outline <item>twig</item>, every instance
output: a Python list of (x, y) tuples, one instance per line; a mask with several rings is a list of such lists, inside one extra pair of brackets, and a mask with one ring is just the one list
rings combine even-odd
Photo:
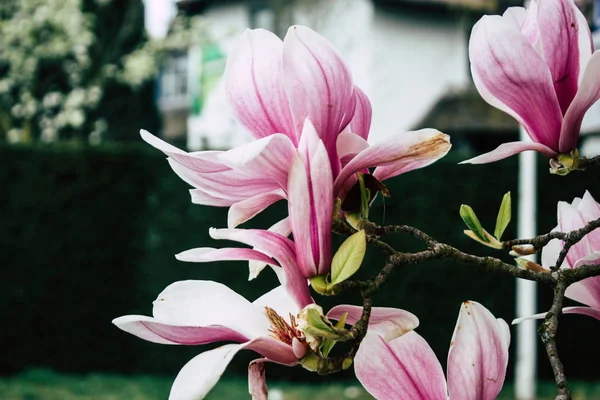
[(578, 169), (580, 170), (584, 170), (591, 166), (595, 165), (600, 163), (600, 155), (593, 157), (589, 158), (583, 157), (579, 159), (578, 165)]
[(564, 368), (558, 354), (556, 342), (556, 338), (558, 327), (558, 317), (561, 313), (565, 291), (568, 285), (563, 279), (558, 279), (554, 289), (554, 297), (552, 305), (549, 311), (546, 315), (544, 323), (539, 326), (538, 333), (545, 347), (554, 375), (558, 392), (555, 400), (571, 400), (571, 395), (567, 380), (564, 372)]

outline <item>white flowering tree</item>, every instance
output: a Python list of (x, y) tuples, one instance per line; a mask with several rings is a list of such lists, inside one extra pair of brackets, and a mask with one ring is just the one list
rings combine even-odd
[(115, 137), (112, 133), (118, 114), (108, 112), (111, 93), (116, 102), (139, 105), (134, 111), (126, 110), (119, 104), (124, 113), (141, 115), (139, 97), (146, 98), (144, 107), (154, 107), (150, 91), (156, 68), (156, 47), (146, 42), (143, 26), (143, 6), (140, 0), (3, 0), (0, 4), (0, 139), (11, 142), (52, 141), (67, 139), (89, 140), (93, 142)]

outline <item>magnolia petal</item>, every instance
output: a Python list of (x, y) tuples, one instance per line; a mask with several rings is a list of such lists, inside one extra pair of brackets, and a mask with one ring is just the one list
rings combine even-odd
[(227, 366), (238, 351), (242, 349), (245, 345), (235, 344), (229, 344), (200, 354), (188, 362), (179, 372), (174, 382), (169, 396), (169, 400), (196, 400), (203, 399), (220, 379)]
[[(577, 314), (589, 316), (594, 318), (600, 320), (600, 309), (588, 307), (575, 306), (571, 307), (565, 307), (561, 310), (563, 314)], [(515, 325), (527, 320), (544, 319), (547, 313), (546, 312), (540, 313), (529, 316), (517, 318), (512, 321), (512, 325)]]
[[(559, 255), (563, 247), (562, 241), (558, 239), (552, 239), (547, 245), (543, 247), (541, 255), (542, 266), (549, 269), (555, 265)], [(565, 262), (559, 267), (565, 266), (565, 263), (569, 264), (566, 259)]]
[[(304, 271), (305, 277), (309, 278), (315, 275), (323, 275), (329, 273), (332, 256), (331, 249), (331, 234), (334, 203), (333, 186), (333, 177), (328, 154), (322, 141), (317, 134), (311, 121), (307, 118), (298, 150), (306, 173), (306, 185), (302, 179), (302, 174), (297, 170), (302, 166), (295, 161), (292, 170), (297, 177), (291, 178), (288, 184), (290, 222), (297, 250), (299, 268)], [(308, 253), (300, 252), (297, 248), (309, 249)], [(307, 195), (299, 192), (303, 190), (307, 190)], [(303, 213), (298, 209), (308, 211)], [(316, 266), (316, 272), (312, 271)]]
[(170, 285), (161, 293), (153, 303), (153, 314), (155, 319), (166, 324), (189, 326), (202, 326), (219, 325), (241, 333), (250, 338), (268, 335), (269, 323), (263, 312), (252, 305), (249, 301), (226, 286), (216, 282), (210, 281), (189, 280), (176, 282)]
[(277, 190), (260, 194), (254, 196), (236, 203), (231, 206), (228, 212), (228, 228), (234, 228), (243, 223), (249, 220), (261, 212), (272, 204), (278, 201), (286, 198), (285, 192), (280, 189)]
[(566, 289), (565, 296), (595, 309), (600, 309), (600, 277), (591, 277), (572, 284)]
[[(269, 228), (269, 232), (270, 231), (280, 234), (281, 236), (288, 237), (291, 233), (291, 229), (289, 223), (289, 217), (286, 217)], [(249, 263), (249, 276), (248, 280), (252, 280), (256, 278), (259, 274), (268, 264), (260, 261), (250, 260)], [(281, 267), (274, 268), (276, 267), (271, 266), (277, 275), (280, 283), (285, 284), (285, 275)]]
[(283, 50), (283, 68), (285, 79), (284, 84), (290, 105), (296, 133), (300, 137), (306, 118), (310, 118), (325, 146), (332, 160), (338, 160), (335, 156), (335, 148), (337, 136), (348, 124), (354, 116), (356, 99), (354, 95), (354, 88), (350, 72), (340, 56), (327, 40), (308, 28), (300, 26), (291, 26), (284, 39)]
[(566, 112), (577, 91), (580, 65), (579, 44), (579, 28), (575, 5), (572, 0), (558, 0), (556, 1), (541, 1), (538, 7), (537, 18), (543, 57), (550, 70), (555, 91), (563, 114)]
[[(567, 232), (585, 227), (586, 223), (576, 207), (564, 201), (560, 201), (558, 204), (558, 224), (560, 232)], [(577, 243), (572, 246), (567, 253), (566, 259), (570, 265), (574, 267), (577, 261), (589, 255), (592, 251), (589, 245), (589, 241), (587, 235), (586, 235)]]
[(469, 43), (469, 54), (473, 79), (476, 87), (485, 101), (515, 118), (523, 125), (533, 140), (557, 151), (562, 121), (562, 115), (554, 89), (551, 73), (546, 64), (520, 31), (511, 23), (499, 16), (484, 16), (473, 27)]
[(210, 174), (200, 174), (195, 172), (176, 162), (172, 159), (168, 159), (169, 164), (175, 173), (183, 180), (211, 198), (228, 199), (233, 203), (263, 193), (280, 189), (279, 185), (272, 179), (257, 172), (250, 172), (246, 170), (231, 170)]
[(282, 68), (282, 41), (274, 34), (264, 29), (246, 30), (243, 36), (228, 57), (224, 76), (227, 99), (238, 121), (251, 131), (254, 137), (261, 138), (276, 133), (283, 133), (289, 136), (293, 142), (297, 143), (294, 133), (293, 124), (288, 102), (283, 83)]
[(394, 135), (383, 141), (367, 148), (358, 154), (344, 167), (335, 181), (334, 192), (338, 193), (343, 184), (350, 176), (367, 168), (378, 167), (373, 175), (380, 181), (395, 175), (428, 165), (445, 155), (450, 150), (449, 136), (432, 129), (422, 129), (422, 130), (407, 132)]
[(576, 95), (565, 114), (560, 137), (559, 151), (562, 153), (568, 153), (574, 149), (577, 145), (582, 121), (586, 112), (600, 97), (600, 79), (598, 79), (600, 72), (600, 52), (596, 52), (591, 56), (580, 81), (579, 88)]
[(135, 315), (130, 315), (117, 318), (111, 321), (120, 329), (131, 334), (148, 341), (161, 344), (184, 345), (198, 345), (222, 341), (246, 342), (251, 339), (238, 332), (223, 326), (181, 326), (162, 323), (154, 318)]
[[(356, 106), (354, 116), (349, 125), (351, 132), (366, 140), (368, 137), (371, 125), (372, 117), (372, 107), (370, 101), (364, 92), (359, 88), (355, 86), (354, 89), (354, 95), (356, 99)], [(339, 144), (339, 137), (338, 142)]]
[(496, 398), (504, 383), (508, 361), (508, 350), (510, 342), (510, 334), (506, 322), (500, 319), (496, 319), (491, 312), (478, 303), (469, 301), (462, 304), (448, 354), (448, 383), (449, 395), (450, 399), (479, 400), (492, 400)]
[(249, 364), (248, 371), (248, 381), (249, 393), (252, 397), (252, 400), (268, 400), (268, 391), (266, 383), (265, 371), (265, 367), (264, 365), (265, 359), (258, 359), (253, 361)]
[(278, 314), (286, 319), (290, 315), (297, 315), (300, 311), (300, 309), (292, 297), (284, 286), (278, 286), (255, 300), (252, 304), (263, 311), (266, 306), (272, 309)]
[[(383, 338), (388, 342), (418, 327), (419, 321), (415, 315), (407, 311), (395, 308), (379, 307), (373, 307), (371, 311), (368, 328), (369, 333), (377, 334)], [(327, 313), (327, 317), (338, 321), (344, 313), (347, 313), (346, 322), (348, 324), (353, 325), (361, 319), (363, 308), (359, 306), (347, 305), (340, 305), (333, 308)]]
[(261, 230), (219, 229), (210, 228), (209, 233), (212, 238), (230, 240), (244, 243), (277, 260), (285, 272), (285, 286), (296, 302), (301, 309), (314, 302), (310, 295), (309, 289), (306, 280), (300, 272), (296, 262), (296, 255), (293, 242), (287, 238), (274, 232)]
[(338, 136), (337, 143), (337, 152), (342, 168), (350, 161), (359, 153), (369, 147), (368, 143), (365, 139), (358, 135), (347, 130), (346, 130)]
[[(600, 204), (596, 202), (592, 195), (586, 190), (580, 202), (577, 204), (571, 203), (576, 206), (578, 211), (584, 220), (588, 223), (596, 219), (600, 218)], [(595, 231), (589, 234), (589, 235), (593, 234)]]
[(381, 400), (392, 399), (447, 400), (447, 387), (442, 368), (433, 351), (424, 339), (413, 330), (391, 341), (387, 342), (379, 335), (368, 333), (361, 343), (354, 360), (355, 372), (358, 379), (368, 392), (376, 398)]
[(223, 248), (219, 249), (211, 248), (195, 248), (180, 253), (175, 256), (178, 260), (186, 262), (208, 262), (221, 261), (254, 260), (270, 264), (276, 264), (274, 260), (259, 251), (245, 248)]
[(514, 24), (514, 27), (521, 30), (527, 20), (528, 12), (524, 7), (513, 6), (506, 9), (502, 16), (506, 20)]
[(492, 151), (476, 157), (460, 162), (460, 164), (484, 164), (493, 162), (504, 159), (520, 152), (533, 150), (539, 152), (550, 158), (555, 158), (558, 154), (548, 147), (539, 143), (518, 141), (516, 142), (511, 142), (502, 144)]
[(282, 134), (273, 134), (267, 137), (253, 141), (247, 144), (236, 147), (220, 154), (219, 159), (228, 166), (234, 169), (243, 171), (249, 174), (268, 177), (276, 182), (282, 189), (286, 188), (291, 160), (296, 151), (296, 147), (288, 137)]
[(589, 316), (594, 318), (600, 320), (600, 309), (596, 308), (586, 307), (580, 307), (576, 306), (574, 307), (566, 307), (562, 309), (562, 313), (565, 314), (577, 314)]
[(218, 155), (222, 152), (218, 151), (205, 151), (193, 153), (188, 153), (177, 148), (162, 140), (145, 130), (140, 130), (140, 134), (143, 140), (152, 146), (161, 151), (180, 164), (196, 172), (205, 173), (211, 173), (229, 170), (230, 168), (218, 160)]
[(243, 345), (245, 349), (252, 350), (258, 353), (272, 361), (283, 365), (292, 366), (297, 365), (298, 360), (292, 348), (292, 346), (285, 343), (270, 336), (265, 336), (257, 338)]

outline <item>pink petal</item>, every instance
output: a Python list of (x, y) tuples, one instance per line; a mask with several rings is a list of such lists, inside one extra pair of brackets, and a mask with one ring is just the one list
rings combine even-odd
[(558, 154), (551, 149), (542, 144), (533, 142), (525, 142), (520, 141), (516, 142), (511, 142), (502, 144), (492, 151), (476, 157), (461, 162), (460, 164), (484, 164), (493, 162), (504, 159), (518, 153), (532, 150), (540, 152), (550, 158), (555, 158)]
[(350, 161), (359, 153), (369, 147), (369, 145), (365, 139), (358, 135), (347, 130), (346, 130), (338, 136), (337, 145), (337, 152), (342, 168)]
[(370, 129), (372, 117), (372, 109), (370, 101), (364, 92), (359, 88), (355, 86), (354, 89), (354, 95), (356, 98), (356, 106), (354, 116), (348, 126), (350, 127), (350, 132), (355, 134), (366, 140), (368, 137)]
[[(552, 239), (547, 245), (543, 247), (541, 254), (542, 266), (548, 269), (556, 264), (559, 254), (563, 247), (562, 241), (558, 239)], [(559, 267), (566, 267), (564, 266), (573, 267), (568, 262), (568, 260), (564, 260), (566, 261)]]
[[(374, 307), (371, 311), (368, 328), (369, 333), (377, 334), (382, 337), (388, 342), (418, 327), (419, 321), (415, 315), (407, 311), (395, 308), (379, 307)], [(327, 317), (338, 321), (344, 313), (347, 313), (346, 324), (354, 325), (361, 318), (363, 308), (359, 306), (347, 305), (340, 305), (333, 308), (327, 313)]]
[(256, 138), (261, 138), (276, 133), (282, 133), (288, 135), (293, 142), (297, 143), (287, 98), (283, 84), (282, 67), (282, 42), (277, 36), (270, 32), (262, 29), (247, 30), (240, 41), (228, 57), (226, 68), (224, 75), (227, 98), (236, 117), (242, 125), (249, 129)]
[[(558, 203), (558, 224), (560, 232), (567, 232), (581, 228), (586, 225), (586, 224), (576, 207), (566, 202), (562, 201)], [(584, 236), (580, 241), (569, 249), (566, 259), (571, 266), (575, 266), (576, 262), (592, 253), (587, 236)]]
[(332, 255), (331, 250), (331, 235), (334, 203), (333, 186), (333, 177), (327, 152), (310, 121), (307, 119), (298, 150), (300, 157), (296, 158), (290, 172), (290, 179), (288, 183), (288, 204), (291, 228), (294, 235), (298, 265), (306, 279), (316, 275), (322, 275), (329, 272)]
[(252, 397), (252, 400), (268, 400), (268, 391), (266, 383), (265, 372), (265, 368), (264, 363), (265, 359), (257, 359), (259, 360), (254, 360), (249, 364), (248, 371), (248, 379), (249, 393)]
[(198, 345), (221, 341), (248, 342), (250, 339), (242, 334), (226, 327), (217, 325), (205, 326), (186, 326), (165, 324), (153, 318), (149, 317), (134, 315), (130, 315), (117, 318), (112, 322), (119, 328), (142, 339), (152, 342), (162, 344), (185, 345)]
[[(289, 217), (287, 217), (282, 220), (278, 222), (271, 226), (268, 230), (280, 234), (281, 236), (288, 237), (291, 233), (291, 229), (289, 223)], [(259, 274), (268, 264), (263, 262), (253, 260), (249, 260), (249, 268), (250, 272), (249, 276), (249, 280), (255, 279)], [(280, 283), (284, 284), (285, 280), (285, 275), (280, 267), (274, 270), (279, 278)]]
[(354, 95), (354, 88), (350, 72), (337, 52), (324, 38), (308, 28), (301, 26), (291, 26), (285, 37), (283, 47), (283, 68), (285, 79), (284, 83), (287, 95), (289, 100), (296, 133), (300, 135), (307, 117), (311, 119), (330, 156), (331, 160), (336, 160), (335, 151), (337, 136), (348, 124), (354, 116), (356, 99)]
[(243, 223), (251, 219), (272, 204), (282, 199), (286, 198), (285, 192), (280, 189), (273, 191), (260, 194), (238, 202), (231, 206), (228, 212), (228, 228), (234, 228)]
[(285, 365), (292, 366), (297, 364), (298, 360), (293, 351), (292, 346), (282, 342), (270, 336), (265, 336), (263, 337), (256, 338), (249, 342), (244, 344), (244, 348), (254, 351), (274, 362)]
[(192, 189), (188, 192), (190, 192), (191, 202), (195, 204), (219, 207), (228, 207), (236, 203), (238, 199), (223, 198), (206, 193), (201, 189)]
[(451, 343), (448, 358), (448, 381), (449, 395), (450, 399), (473, 400), (492, 400), (496, 398), (504, 383), (508, 361), (508, 350), (510, 342), (510, 334), (508, 326), (503, 320), (495, 318), (485, 307), (475, 302), (464, 302), (461, 308)]
[(594, 318), (600, 320), (600, 309), (596, 308), (584, 307), (579, 307), (575, 306), (577, 307), (566, 307), (562, 309), (563, 314), (577, 314), (589, 316)]
[(580, 80), (579, 89), (576, 95), (565, 114), (561, 133), (560, 134), (560, 147), (559, 149), (561, 153), (568, 153), (576, 147), (583, 118), (588, 109), (600, 98), (600, 79), (598, 79), (600, 72), (600, 52), (595, 52), (591, 57)]
[(368, 392), (377, 399), (443, 400), (447, 399), (446, 383), (442, 369), (433, 351), (422, 337), (415, 332), (411, 331), (387, 343), (380, 335), (367, 333), (361, 344), (354, 360), (355, 372), (358, 379)]
[[(515, 28), (521, 30), (527, 20), (528, 12), (524, 7), (508, 7), (501, 17), (506, 20), (514, 24)], [(534, 43), (530, 42), (532, 45)]]
[(543, 57), (550, 70), (554, 84), (554, 88), (563, 114), (566, 112), (577, 91), (580, 67), (579, 62), (579, 27), (574, 4), (572, 0), (558, 0), (554, 1), (541, 1), (538, 8), (537, 18)]
[(228, 328), (250, 338), (268, 335), (269, 323), (262, 310), (255, 307), (246, 299), (226, 286), (212, 281), (199, 281), (190, 280), (176, 282), (168, 286), (157, 298), (153, 303), (153, 314), (155, 319), (163, 324), (186, 326), (209, 326), (216, 325)]
[(520, 31), (512, 24), (498, 16), (484, 16), (474, 25), (469, 44), (469, 52), (473, 80), (479, 92), (488, 103), (511, 115), (523, 125), (533, 140), (557, 151), (562, 120), (562, 116), (548, 67)]
[(296, 256), (293, 242), (287, 238), (274, 232), (259, 230), (223, 229), (218, 229), (210, 228), (209, 233), (212, 238), (230, 240), (244, 243), (277, 260), (286, 273), (285, 286), (300, 308), (313, 303), (306, 280), (302, 275), (297, 267)]
[(335, 180), (334, 193), (338, 193), (346, 180), (355, 173), (371, 167), (378, 167), (374, 174), (376, 178), (380, 180), (430, 164), (445, 155), (451, 147), (448, 136), (433, 129), (424, 129), (417, 131), (407, 132), (394, 135), (382, 142), (369, 147), (358, 154), (345, 166)]
[[(578, 211), (584, 220), (588, 223), (599, 218), (600, 218), (600, 204), (596, 202), (592, 195), (586, 190), (580, 202), (576, 206)], [(592, 234), (597, 231), (593, 231)]]
[(229, 199), (234, 203), (238, 201), (264, 193), (280, 189), (280, 187), (273, 179), (260, 173), (246, 170), (231, 170), (209, 174), (199, 174), (189, 169), (170, 159), (169, 162), (174, 171), (182, 180), (198, 189), (203, 193), (212, 198)]
[(169, 396), (169, 400), (195, 400), (204, 398), (219, 380), (228, 365), (237, 352), (245, 346), (238, 344), (228, 344), (209, 351), (204, 352), (195, 357), (186, 364), (179, 372), (174, 382)]
[(600, 309), (600, 277), (591, 277), (572, 284), (567, 289), (564, 296), (596, 309)]
[(218, 160), (218, 156), (222, 152), (218, 151), (207, 151), (192, 153), (188, 153), (177, 148), (162, 140), (145, 130), (141, 130), (140, 133), (143, 140), (164, 153), (178, 163), (193, 171), (203, 173), (211, 173), (229, 170), (230, 168)]
[(297, 152), (293, 143), (287, 136), (280, 134), (274, 134), (267, 137), (253, 141), (247, 144), (236, 147), (220, 154), (219, 158), (223, 163), (232, 168), (246, 173), (252, 175), (268, 177), (277, 183), (281, 188), (286, 189), (288, 178), (288, 173), (293, 155)]

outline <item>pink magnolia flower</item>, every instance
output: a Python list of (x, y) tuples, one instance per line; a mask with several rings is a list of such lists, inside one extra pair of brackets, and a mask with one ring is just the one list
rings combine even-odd
[[(379, 144), (370, 147), (367, 141), (371, 120), (371, 106), (365, 94), (353, 85), (349, 70), (335, 49), (322, 37), (306, 27), (292, 25), (283, 42), (270, 32), (261, 29), (247, 30), (227, 61), (225, 79), (228, 101), (237, 120), (249, 130), (256, 140), (228, 151), (207, 151), (187, 153), (168, 144), (145, 131), (141, 132), (143, 139), (169, 156), (169, 162), (176, 173), (196, 189), (191, 191), (193, 203), (214, 206), (229, 207), (228, 226), (233, 228), (251, 218), (276, 201), (289, 198), (290, 172), (299, 155), (307, 172), (307, 186), (314, 187), (312, 174), (319, 172), (306, 161), (307, 151), (315, 148), (317, 141), (305, 138), (307, 132), (319, 138), (325, 150), (330, 167), (326, 173), (334, 181), (333, 198), (342, 197), (353, 182), (356, 173), (377, 167), (373, 173), (380, 181), (432, 163), (446, 154), (450, 147), (448, 136), (432, 129), (395, 134)], [(297, 167), (293, 183), (300, 179)], [(321, 193), (316, 196), (322, 198), (330, 193)], [(292, 221), (293, 228), (298, 224)]]
[(356, 376), (371, 395), (378, 399), (447, 400), (494, 400), (503, 386), (507, 367), (510, 336), (508, 325), (501, 319), (497, 319), (483, 306), (475, 302), (464, 302), (462, 306), (450, 345), (447, 368), (447, 383), (442, 368), (433, 351), (424, 339), (413, 331), (391, 339), (369, 332), (361, 344), (354, 361)]
[(472, 31), (469, 46), (472, 76), (479, 93), (491, 105), (509, 114), (523, 125), (533, 142), (514, 142), (503, 144), (493, 151), (465, 162), (477, 164), (493, 162), (527, 150), (535, 150), (551, 158), (572, 152), (576, 147), (584, 114), (600, 97), (600, 55), (593, 52), (593, 44), (587, 22), (572, 0), (532, 0), (529, 10), (519, 7), (509, 8), (503, 16), (485, 16), (476, 23)]
[[(263, 357), (252, 361), (249, 367), (249, 390), (255, 400), (267, 400), (267, 394), (263, 362), (271, 362), (294, 367), (309, 350), (304, 334), (299, 330), (296, 317), (301, 310), (281, 285), (251, 303), (224, 285), (210, 281), (180, 281), (170, 285), (159, 295), (153, 306), (153, 317), (130, 315), (117, 318), (112, 322), (121, 329), (150, 342), (175, 345), (198, 345), (223, 341), (234, 342), (202, 353), (190, 360), (181, 370), (174, 381), (169, 398), (173, 400), (196, 400), (204, 398), (216, 383), (236, 353), (241, 350), (253, 350)], [(386, 335), (394, 336), (412, 329), (418, 325), (418, 318), (403, 310), (373, 308), (369, 328)], [(338, 311), (350, 310), (347, 321), (351, 325), (360, 318), (359, 307), (339, 306)]]
[[(554, 230), (564, 232), (580, 229), (592, 221), (600, 218), (600, 206), (587, 190), (582, 198), (575, 198), (572, 203), (558, 202), (558, 225)], [(586, 305), (588, 307), (576, 306), (563, 308), (562, 313), (567, 314), (581, 314), (590, 316), (600, 320), (600, 277), (592, 277), (572, 284), (567, 288), (565, 296)], [(577, 268), (583, 265), (594, 265), (600, 263), (600, 230), (595, 230), (588, 234), (579, 242), (570, 248), (561, 268)], [(548, 269), (556, 264), (559, 255), (564, 245), (563, 241), (555, 239), (542, 249), (542, 266)], [(517, 319), (512, 323), (518, 323), (527, 319), (540, 319), (545, 317), (546, 313), (542, 313), (531, 316)]]

